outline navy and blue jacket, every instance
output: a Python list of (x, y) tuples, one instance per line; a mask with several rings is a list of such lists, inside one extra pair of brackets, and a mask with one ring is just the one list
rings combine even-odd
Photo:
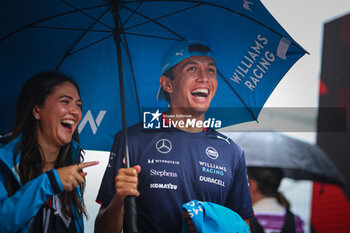
[[(24, 185), (21, 184), (19, 176), (14, 167), (19, 166), (21, 151), (16, 158), (16, 164), (14, 164), (14, 158), (17, 146), (21, 139), (21, 135), (17, 138), (5, 145), (0, 145), (0, 233), (15, 232), (27, 232), (31, 220), (35, 217), (46, 200), (53, 195), (63, 192), (64, 189), (56, 169), (50, 170), (29, 181)], [(13, 176), (18, 183), (20, 187), (16, 193), (10, 196), (6, 188), (9, 176)], [(74, 205), (73, 204), (74, 220), (76, 228), (76, 232), (80, 233), (84, 232), (83, 225), (83, 220), (82, 216), (78, 214)], [(73, 161), (78, 162), (81, 146), (72, 140), (73, 150)], [(81, 192), (79, 188), (77, 189), (79, 197), (81, 197)]]

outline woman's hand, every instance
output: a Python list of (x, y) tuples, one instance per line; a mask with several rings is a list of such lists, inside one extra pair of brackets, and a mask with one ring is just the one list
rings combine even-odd
[(83, 172), (83, 169), (87, 167), (93, 166), (99, 164), (99, 162), (98, 161), (95, 161), (91, 162), (86, 162), (60, 168), (57, 169), (57, 172), (60, 178), (62, 184), (64, 188), (64, 190), (68, 191), (72, 191), (73, 189), (77, 187), (85, 181), (85, 176), (88, 174), (85, 172)]

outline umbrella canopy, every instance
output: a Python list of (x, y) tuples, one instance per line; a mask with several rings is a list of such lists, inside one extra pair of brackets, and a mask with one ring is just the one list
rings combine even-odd
[(8, 133), (13, 123), (15, 101), (22, 85), (31, 76), (41, 71), (58, 70), (74, 77), (80, 86), (83, 103), (83, 118), (78, 128), (82, 145), (87, 149), (110, 150), (115, 133), (121, 129), (121, 108), (119, 92), (120, 84), (117, 77), (123, 78), (124, 83), (126, 108), (124, 112), (128, 125), (142, 121), (142, 107), (155, 108), (166, 107), (167, 103), (156, 99), (159, 84), (161, 58), (165, 51), (177, 41), (190, 40), (201, 40), (209, 44), (214, 54), (218, 70), (218, 90), (207, 116), (222, 120), (222, 126), (256, 120), (263, 105), (283, 76), (297, 60), (305, 54), (305, 50), (294, 41), (258, 0), (238, 0), (234, 1), (218, 0), (195, 1), (189, 0), (176, 1), (78, 0), (30, 0), (1, 1), (0, 10), (0, 57), (1, 83), (0, 90), (0, 107), (2, 111), (0, 118), (0, 134)]
[(325, 152), (318, 146), (275, 132), (247, 132), (243, 133), (225, 133), (245, 151), (246, 162), (247, 166), (260, 167), (275, 167), (282, 168), (286, 177), (297, 179), (311, 180), (320, 182), (337, 184), (345, 186), (347, 182)]

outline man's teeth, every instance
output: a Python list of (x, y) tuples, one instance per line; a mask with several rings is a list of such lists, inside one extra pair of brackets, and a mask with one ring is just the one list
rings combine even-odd
[(74, 125), (75, 121), (71, 120), (62, 120), (61, 123), (70, 125)]
[(208, 89), (197, 89), (193, 91), (192, 90), (191, 94), (203, 94), (201, 95), (205, 94), (203, 95), (208, 95), (209, 92)]

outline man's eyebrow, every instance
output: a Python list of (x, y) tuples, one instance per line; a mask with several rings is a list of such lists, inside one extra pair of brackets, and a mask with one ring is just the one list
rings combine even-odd
[(209, 65), (214, 66), (216, 67), (216, 63), (214, 62), (210, 62)]
[(182, 67), (184, 67), (191, 64), (199, 64), (197, 62), (191, 61), (186, 61), (188, 62), (184, 63)]
[[(185, 66), (193, 64), (198, 64), (198, 62), (193, 61), (189, 61), (184, 64), (183, 65), (181, 68), (183, 69)], [(216, 68), (216, 63), (214, 62), (209, 62), (208, 64), (211, 66), (215, 66)]]

